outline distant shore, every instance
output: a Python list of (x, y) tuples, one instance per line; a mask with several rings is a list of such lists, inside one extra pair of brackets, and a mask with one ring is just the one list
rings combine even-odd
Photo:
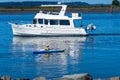
[[(98, 7), (92, 6), (94, 7), (68, 7), (67, 12), (73, 12), (86, 13), (120, 13), (120, 7)], [(39, 8), (1, 8), (0, 10), (0, 14), (11, 14), (24, 13), (36, 13), (41, 9)], [(47, 11), (49, 11), (49, 8), (44, 9)], [(53, 11), (58, 11), (58, 8), (57, 8)]]

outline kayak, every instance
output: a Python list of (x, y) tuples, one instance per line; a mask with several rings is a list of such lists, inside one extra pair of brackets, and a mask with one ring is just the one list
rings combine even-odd
[(45, 50), (33, 51), (33, 54), (40, 54), (51, 53), (55, 53), (64, 52), (66, 50), (62, 49), (64, 50)]

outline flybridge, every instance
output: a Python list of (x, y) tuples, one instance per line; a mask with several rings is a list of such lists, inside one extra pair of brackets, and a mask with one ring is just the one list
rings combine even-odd
[(43, 7), (62, 7), (59, 14), (60, 15), (64, 16), (67, 8), (67, 5), (40, 5)]
[[(67, 9), (67, 5), (62, 5), (59, 4), (55, 5), (40, 5), (43, 7), (61, 7), (61, 9), (59, 13), (55, 12), (48, 12), (48, 14), (52, 14), (55, 15), (53, 14), (58, 14), (60, 16), (64, 16), (64, 19), (67, 19), (65, 17), (65, 13)], [(75, 19), (82, 19), (82, 18), (81, 14), (77, 13), (72, 13), (72, 18)], [(41, 11), (38, 13), (43, 13)], [(56, 18), (58, 18), (59, 19), (57, 15)], [(46, 14), (46, 16), (47, 16), (47, 15)], [(51, 15), (49, 15), (49, 16), (50, 16)], [(67, 16), (67, 18), (68, 18), (68, 17)]]

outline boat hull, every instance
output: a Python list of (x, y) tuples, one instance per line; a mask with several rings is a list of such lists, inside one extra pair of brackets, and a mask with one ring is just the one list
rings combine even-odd
[(21, 25), (11, 24), (12, 26), (13, 35), (16, 36), (46, 36), (44, 37), (51, 36), (86, 36), (87, 34), (84, 28), (60, 28), (50, 27), (46, 28), (34, 27), (26, 27), (25, 25)]

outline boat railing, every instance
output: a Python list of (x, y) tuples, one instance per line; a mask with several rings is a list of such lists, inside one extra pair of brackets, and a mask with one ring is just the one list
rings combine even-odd
[(55, 15), (59, 15), (59, 12), (55, 12), (49, 11), (39, 11), (39, 13), (48, 14)]
[(59, 11), (59, 15), (64, 15), (66, 11), (67, 7), (67, 5), (40, 5), (43, 7), (61, 7), (61, 10)]

